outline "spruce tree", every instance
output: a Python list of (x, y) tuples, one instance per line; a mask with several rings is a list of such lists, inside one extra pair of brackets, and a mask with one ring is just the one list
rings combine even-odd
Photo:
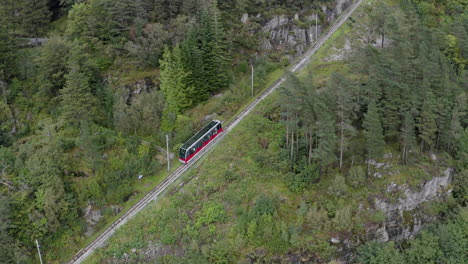
[(437, 130), (436, 118), (435, 109), (435, 99), (432, 93), (432, 91), (428, 90), (425, 97), (420, 114), (418, 125), (419, 133), (420, 131), (421, 145), (421, 150), (424, 150), (426, 145), (430, 149), (434, 146), (435, 142), (434, 142)]
[(86, 74), (80, 71), (79, 68), (70, 68), (70, 72), (66, 76), (66, 83), (64, 88), (60, 91), (61, 97), (61, 114), (66, 123), (73, 127), (78, 128), (80, 124), (80, 120), (85, 120), (89, 121), (94, 120), (97, 114), (97, 100), (91, 93), (90, 81)]
[(161, 69), (160, 74), (160, 87), (164, 94), (166, 99), (167, 105), (164, 110), (164, 114), (162, 126), (164, 130), (169, 131), (173, 129), (173, 125), (174, 118), (184, 110), (192, 105), (191, 95), (193, 94), (193, 86), (188, 86), (186, 80), (190, 73), (185, 71), (182, 59), (182, 53), (179, 45), (176, 45), (172, 51), (166, 47), (162, 60), (160, 62)]
[(209, 99), (210, 92), (207, 85), (204, 81), (204, 73), (202, 53), (198, 45), (198, 29), (193, 25), (189, 30), (187, 34), (186, 38), (180, 46), (182, 55), (182, 60), (185, 71), (190, 73), (186, 78), (186, 85), (193, 87), (193, 93), (191, 94), (191, 98), (195, 104), (196, 103)]
[(379, 157), (382, 153), (385, 143), (384, 139), (382, 126), (380, 117), (377, 106), (375, 102), (371, 102), (365, 115), (365, 120), (364, 118), (363, 126), (365, 129), (366, 147), (369, 159), (371, 158), (375, 158)]
[(98, 110), (98, 101), (93, 93), (93, 87), (97, 83), (96, 71), (91, 60), (90, 55), (86, 52), (87, 46), (79, 41), (75, 41), (72, 45), (68, 62), (68, 73), (65, 77), (66, 82), (64, 88), (60, 90), (60, 108), (62, 117), (66, 123), (75, 128), (80, 127), (80, 121), (96, 121), (99, 119)]
[(38, 69), (39, 93), (43, 96), (46, 101), (58, 95), (60, 90), (64, 87), (66, 80), (65, 75), (67, 74), (68, 70), (66, 61), (68, 56), (69, 50), (68, 44), (60, 37), (52, 37), (42, 49), (42, 55), (37, 59)]
[(456, 108), (452, 111), (452, 114), (450, 122), (450, 127), (447, 134), (448, 134), (448, 139), (445, 147), (448, 151), (452, 151), (454, 149), (454, 145), (458, 142), (461, 137), (463, 133), (463, 128), (460, 121), (460, 118), (462, 115), (459, 110), (458, 107), (454, 107)]
[(16, 73), (17, 54), (18, 44), (12, 33), (14, 30), (14, 20), (12, 19), (13, 15), (11, 12), (10, 8), (7, 4), (11, 3), (4, 3), (0, 1), (0, 81), (4, 81), (9, 82), (13, 77)]
[(214, 0), (211, 12), (213, 22), (215, 42), (214, 50), (215, 56), (215, 65), (217, 66), (216, 79), (216, 89), (221, 90), (227, 88), (230, 82), (229, 67), (230, 57), (228, 51), (228, 47), (225, 36), (224, 29), (223, 25), (221, 21), (221, 15), (219, 10), (217, 7), (217, 0)]
[(406, 164), (408, 159), (408, 154), (411, 149), (416, 145), (415, 128), (415, 126), (414, 119), (412, 115), (408, 110), (405, 114), (404, 121), (401, 130), (401, 141), (403, 148), (402, 153), (403, 151), (402, 159), (404, 164)]
[(39, 37), (45, 32), (47, 27), (49, 24), (52, 14), (49, 10), (47, 5), (49, 0), (42, 0), (24, 1), (24, 0), (20, 2), (22, 7), (20, 13), (21, 21), (23, 30), (32, 37)]

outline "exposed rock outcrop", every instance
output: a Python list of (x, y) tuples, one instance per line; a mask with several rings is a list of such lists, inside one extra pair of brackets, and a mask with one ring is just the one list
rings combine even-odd
[[(323, 5), (318, 13), (311, 10), (304, 10), (291, 16), (284, 14), (276, 15), (267, 20), (263, 21), (260, 32), (262, 32), (260, 42), (261, 49), (266, 52), (271, 51), (281, 51), (285, 54), (295, 54), (295, 56), (301, 56), (308, 47), (315, 42), (325, 28), (336, 20), (343, 11), (350, 6), (353, 0), (336, 0), (332, 8)], [(250, 18), (249, 14), (243, 14), (241, 19), (242, 23), (247, 24)], [(251, 16), (257, 19), (263, 17), (259, 14)], [(256, 34), (259, 32), (251, 32)]]
[(368, 229), (368, 233), (371, 238), (383, 242), (391, 240), (399, 240), (411, 238), (421, 230), (422, 226), (435, 220), (434, 216), (429, 215), (421, 210), (421, 205), (426, 202), (446, 198), (452, 191), (450, 184), (451, 180), (452, 170), (450, 167), (444, 171), (444, 175), (440, 177), (436, 177), (422, 185), (420, 190), (412, 190), (408, 185), (399, 186), (392, 184), (386, 189), (393, 191), (397, 190), (403, 194), (395, 204), (384, 199), (375, 198), (375, 207), (385, 214), (386, 219), (382, 226), (374, 226)]
[(86, 229), (85, 236), (90, 236), (94, 233), (94, 229), (96, 225), (100, 220), (103, 216), (101, 210), (95, 208), (90, 204), (85, 208), (83, 209), (84, 217), (84, 218), (86, 222)]
[(148, 92), (150, 91), (156, 86), (151, 78), (147, 77), (140, 80), (139, 80), (132, 84), (126, 85), (124, 86), (125, 100), (126, 104), (130, 104), (132, 98), (142, 93), (143, 92)]

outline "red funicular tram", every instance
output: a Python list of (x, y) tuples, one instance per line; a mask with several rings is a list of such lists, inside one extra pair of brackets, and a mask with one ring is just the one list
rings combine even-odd
[(180, 148), (179, 155), (179, 159), (182, 163), (186, 164), (210, 142), (223, 131), (223, 129), (220, 121), (216, 120), (213, 120), (202, 129), (193, 136)]

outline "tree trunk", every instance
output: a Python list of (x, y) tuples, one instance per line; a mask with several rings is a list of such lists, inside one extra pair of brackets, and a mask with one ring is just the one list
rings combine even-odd
[(381, 41), (382, 39), (381, 48), (384, 48), (385, 34), (385, 30), (384, 28), (382, 33), (382, 37)]
[(293, 163), (294, 147), (294, 134), (292, 130), (291, 133), (292, 131), (291, 136), (291, 152), (290, 156), (291, 160), (291, 172), (293, 167)]
[(313, 146), (313, 137), (311, 132), (309, 135), (309, 148), (308, 163), (310, 166), (311, 161)]
[(344, 127), (343, 120), (341, 120), (340, 135), (340, 161), (339, 165), (340, 173), (342, 170), (343, 153), (344, 136)]
[(297, 129), (296, 138), (296, 158), (299, 158), (299, 129)]
[(367, 178), (369, 178), (369, 166), (370, 158), (370, 154), (368, 154), (367, 157), (367, 163), (366, 161), (367, 165), (366, 174)]

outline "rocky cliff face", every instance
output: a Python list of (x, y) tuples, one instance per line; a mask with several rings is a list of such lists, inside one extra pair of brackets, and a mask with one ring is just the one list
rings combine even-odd
[(451, 181), (452, 169), (449, 168), (444, 171), (444, 175), (440, 177), (436, 177), (422, 185), (420, 190), (414, 190), (405, 185), (401, 186), (391, 184), (387, 189), (393, 189), (403, 193), (402, 197), (398, 199), (398, 202), (394, 203), (376, 198), (375, 201), (375, 208), (383, 212), (386, 218), (383, 224), (379, 226), (373, 226), (367, 229), (370, 238), (382, 242), (386, 242), (390, 240), (399, 240), (412, 238), (420, 231), (423, 225), (434, 221), (435, 217), (427, 214), (422, 209), (422, 203), (446, 198), (452, 191), (450, 184)]
[(284, 14), (276, 15), (270, 18), (263, 18), (261, 14), (244, 14), (240, 20), (246, 25), (251, 19), (261, 20), (261, 29), (253, 33), (261, 36), (260, 43), (262, 51), (266, 52), (277, 51), (287, 55), (291, 58), (297, 56), (301, 56), (308, 47), (315, 42), (325, 28), (336, 20), (341, 13), (349, 7), (353, 0), (335, 0), (331, 9), (323, 4), (319, 10), (303, 10), (299, 13), (294, 14), (293, 16)]

